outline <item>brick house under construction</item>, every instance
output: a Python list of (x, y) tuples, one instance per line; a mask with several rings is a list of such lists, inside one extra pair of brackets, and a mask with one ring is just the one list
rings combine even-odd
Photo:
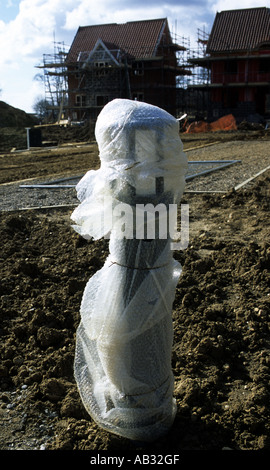
[(240, 120), (253, 114), (258, 114), (264, 117), (270, 117), (270, 9), (265, 7), (254, 8), (224, 11), (217, 13), (213, 25), (207, 45), (205, 57), (192, 59), (193, 64), (208, 68), (210, 72), (210, 79), (208, 83), (203, 85), (201, 89), (209, 92), (209, 99), (208, 118), (218, 118), (223, 115), (231, 113)]
[(95, 120), (100, 111), (105, 104), (115, 98), (126, 98), (143, 101), (160, 107), (175, 115), (176, 111), (176, 76), (189, 73), (178, 65), (176, 52), (184, 48), (173, 43), (169, 29), (167, 19), (157, 19), (129, 22), (122, 24), (108, 24), (79, 27), (68, 53), (65, 62), (67, 68), (68, 88), (68, 115), (73, 120), (91, 119)]

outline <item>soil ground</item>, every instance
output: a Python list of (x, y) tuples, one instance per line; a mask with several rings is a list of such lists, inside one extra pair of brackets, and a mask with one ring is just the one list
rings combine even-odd
[[(270, 293), (269, 265), (270, 257), (269, 220), (269, 170), (247, 187), (224, 194), (199, 194), (185, 193), (182, 202), (190, 204), (190, 241), (187, 250), (173, 254), (181, 262), (183, 269), (177, 288), (173, 308), (174, 338), (172, 364), (175, 380), (175, 395), (178, 410), (175, 421), (168, 435), (142, 449), (129, 441), (104, 431), (88, 416), (81, 403), (73, 375), (73, 364), (76, 332), (80, 319), (80, 303), (86, 282), (103, 265), (108, 253), (107, 240), (85, 241), (71, 229), (70, 214), (73, 209), (2, 212), (0, 224), (1, 248), (1, 273), (0, 296), (1, 311), (0, 416), (0, 450), (83, 450), (122, 454), (141, 450), (151, 454), (180, 454), (186, 451), (253, 450), (270, 450), (270, 319), (269, 315)], [(9, 182), (42, 175), (76, 174), (99, 166), (97, 149), (92, 146), (89, 154), (89, 138), (85, 145), (75, 146), (56, 151), (32, 152), (28, 154), (11, 153), (1, 173), (1, 183)], [(182, 135), (185, 148), (222, 139), (270, 139), (264, 132), (235, 132), (198, 135)], [(14, 139), (0, 151), (6, 152), (15, 146)]]

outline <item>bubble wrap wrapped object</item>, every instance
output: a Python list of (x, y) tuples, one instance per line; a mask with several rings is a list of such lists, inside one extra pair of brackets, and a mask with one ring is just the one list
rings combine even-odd
[(100, 154), (100, 169), (89, 171), (77, 185), (77, 193), (80, 203), (71, 216), (75, 224), (74, 229), (85, 238), (109, 237), (109, 255), (104, 265), (87, 283), (81, 303), (81, 321), (77, 331), (74, 368), (76, 380), (83, 404), (94, 420), (104, 429), (133, 440), (152, 441), (167, 433), (173, 422), (176, 411), (176, 404), (173, 395), (174, 380), (171, 368), (171, 351), (173, 338), (172, 309), (176, 286), (181, 272), (181, 265), (173, 259), (169, 233), (164, 239), (157, 235), (150, 240), (146, 237), (136, 238), (136, 216), (128, 237), (119, 237), (119, 217), (111, 217), (112, 212), (120, 215), (116, 208), (128, 206), (135, 213), (137, 205), (151, 204), (156, 207), (160, 203), (167, 205), (179, 203), (184, 190), (187, 161), (179, 134), (178, 121), (164, 110), (145, 103), (122, 99), (116, 99), (107, 104), (98, 116), (95, 132)]

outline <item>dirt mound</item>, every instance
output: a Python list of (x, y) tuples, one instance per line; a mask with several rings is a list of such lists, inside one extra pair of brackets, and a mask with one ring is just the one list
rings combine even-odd
[(22, 110), (13, 107), (2, 101), (0, 101), (0, 152), (9, 152), (12, 148), (23, 149), (27, 148), (27, 138), (26, 127), (31, 127), (37, 124), (39, 122), (33, 116), (26, 113)]
[[(269, 285), (270, 240), (266, 230), (269, 211), (269, 177), (263, 176), (252, 189), (224, 195), (185, 196), (185, 202), (190, 203), (191, 223), (202, 223), (200, 231), (196, 225), (187, 251), (175, 253), (175, 257), (182, 263), (183, 272), (177, 287), (173, 311), (174, 330), (173, 365), (178, 412), (172, 428), (167, 436), (145, 448), (145, 452), (160, 454), (179, 453), (183, 450), (219, 450), (223, 448), (257, 450), (270, 450), (269, 403), (270, 396)], [(103, 265), (108, 253), (107, 241), (85, 241), (71, 229), (70, 211), (29, 212), (2, 213), (0, 227), (2, 272), (0, 289), (1, 319), (0, 414), (1, 418), (0, 449), (107, 450), (122, 453), (128, 449), (135, 450), (134, 444), (99, 429), (83, 409), (73, 376), (73, 365), (76, 330), (80, 320), (79, 312), (82, 295), (86, 282)]]
[[(94, 129), (89, 123), (79, 126), (70, 126), (66, 127), (57, 125), (52, 125), (36, 126), (36, 121), (29, 119), (31, 120), (25, 120), (17, 118), (18, 126), (13, 128), (12, 119), (4, 121), (8, 124), (4, 127), (0, 127), (0, 153), (10, 152), (13, 149), (22, 150), (27, 148), (27, 134), (26, 127), (35, 128), (40, 132), (41, 143), (41, 147), (45, 148), (49, 146), (53, 146), (62, 145), (68, 143), (76, 143), (89, 142), (94, 140)], [(0, 110), (0, 124), (1, 122), (1, 108)]]
[(40, 128), (42, 135), (42, 140), (52, 142), (56, 144), (56, 145), (60, 145), (69, 142), (88, 142), (94, 139), (94, 130), (93, 125), (92, 127), (88, 121), (84, 125), (72, 126), (66, 126), (68, 127), (57, 125), (45, 126), (41, 126)]
[(38, 123), (36, 118), (28, 114), (24, 111), (13, 107), (2, 101), (0, 101), (0, 127), (27, 127), (32, 126)]

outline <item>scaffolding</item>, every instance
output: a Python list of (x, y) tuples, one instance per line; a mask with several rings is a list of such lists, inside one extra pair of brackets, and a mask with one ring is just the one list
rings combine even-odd
[[(206, 57), (206, 53), (207, 45), (209, 38), (209, 34), (203, 29), (198, 28), (197, 33), (197, 49), (191, 50), (189, 60), (194, 59), (200, 59)], [(197, 65), (193, 66), (193, 75), (194, 79), (193, 80), (192, 85), (205, 85), (210, 83), (210, 77), (209, 70), (204, 65), (204, 67)]]
[(54, 41), (54, 51), (50, 54), (43, 54), (43, 61), (42, 65), (38, 65), (37, 68), (43, 69), (44, 97), (46, 104), (46, 108), (50, 117), (54, 122), (56, 118), (58, 123), (64, 117), (65, 109), (68, 99), (68, 85), (67, 74), (66, 59), (68, 46), (67, 46), (62, 42), (58, 42)]
[[(108, 50), (101, 39), (93, 51), (81, 51), (75, 64), (67, 64), (66, 59), (70, 48), (63, 43), (54, 41), (54, 49), (52, 54), (43, 54), (43, 64), (36, 67), (43, 69), (43, 77), (47, 109), (53, 122), (65, 120), (78, 121), (83, 120), (85, 116), (90, 114), (90, 119), (94, 119), (105, 104), (115, 97), (144, 100), (144, 91), (155, 88), (147, 84), (144, 78), (144, 73), (151, 67), (152, 71), (158, 74), (162, 67), (164, 73), (170, 72), (175, 74), (176, 87), (176, 112), (178, 116), (186, 112), (190, 114), (198, 113), (205, 106), (201, 104), (199, 85), (204, 85), (209, 81), (208, 70), (203, 67), (196, 66), (190, 60), (195, 57), (205, 57), (208, 34), (203, 30), (198, 30), (197, 49), (191, 49), (190, 38), (177, 35), (176, 31), (171, 33), (171, 44), (160, 45), (164, 52), (164, 60), (160, 62), (160, 58), (151, 57), (151, 66), (147, 54), (147, 44), (141, 54), (142, 59), (131, 60), (122, 49)], [(164, 85), (164, 93), (168, 102), (173, 86), (168, 84), (163, 85), (163, 75), (158, 75), (161, 80), (154, 85), (161, 90)], [(176, 61), (175, 67), (170, 63), (165, 49), (170, 48), (175, 53)], [(131, 88), (130, 77), (137, 76), (137, 88), (136, 93)], [(75, 96), (75, 103), (70, 99), (71, 95)]]
[[(36, 67), (43, 70), (44, 96), (46, 107), (50, 120), (59, 123), (65, 123), (69, 122), (74, 110), (80, 111), (80, 118), (83, 118), (86, 109), (93, 108), (99, 108), (109, 100), (108, 91), (112, 94), (118, 93), (121, 98), (121, 90), (126, 86), (128, 90), (126, 94), (130, 95), (130, 87), (127, 70), (128, 66), (122, 51), (118, 49), (109, 52), (118, 59), (114, 64), (113, 61), (107, 61), (103, 51), (96, 51), (95, 57), (98, 62), (98, 69), (96, 66), (97, 62), (89, 60), (90, 51), (81, 51), (75, 64), (67, 63), (66, 59), (68, 54), (69, 47), (62, 42), (54, 42), (54, 52), (50, 54), (43, 54), (43, 60), (41, 65), (37, 65)], [(90, 100), (91, 93), (94, 89), (100, 92), (100, 98), (104, 96), (104, 102), (99, 102), (97, 106)], [(72, 104), (69, 101), (69, 96), (76, 93), (77, 102)], [(88, 100), (83, 99), (87, 94)], [(103, 92), (107, 89), (107, 93)]]
[(189, 118), (202, 118), (207, 116), (209, 99), (207, 86), (210, 82), (210, 71), (205, 67), (200, 66), (196, 62), (198, 58), (200, 59), (206, 57), (206, 51), (209, 34), (203, 29), (197, 28), (197, 40), (194, 48), (191, 46), (191, 42), (189, 37), (174, 36), (174, 41), (179, 43), (183, 47), (183, 51), (178, 55), (178, 59), (184, 68), (190, 72), (186, 74), (178, 76), (177, 81), (177, 103), (178, 115), (184, 114), (188, 114)]

